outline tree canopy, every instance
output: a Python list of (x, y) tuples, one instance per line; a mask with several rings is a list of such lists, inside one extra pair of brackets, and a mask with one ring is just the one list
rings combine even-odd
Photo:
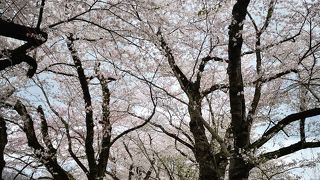
[[(319, 126), (320, 104), (320, 69), (319, 65), (320, 49), (320, 1), (268, 0), (197, 1), (185, 0), (109, 0), (70, 1), (32, 0), (27, 2), (19, 0), (6, 0), (0, 3), (0, 85), (0, 171), (4, 180), (11, 175), (15, 178), (84, 179), (198, 179), (203, 180), (214, 179), (274, 179), (281, 178), (296, 179), (303, 178), (300, 170), (318, 168), (319, 156), (311, 155), (310, 151), (319, 152), (320, 142)], [(299, 152), (307, 154), (301, 158), (296, 158)]]

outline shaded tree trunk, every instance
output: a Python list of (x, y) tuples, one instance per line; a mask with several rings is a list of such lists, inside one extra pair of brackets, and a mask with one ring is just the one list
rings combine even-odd
[[(190, 117), (190, 121), (189, 126), (194, 138), (194, 148), (193, 152), (195, 156), (196, 160), (199, 164), (199, 180), (216, 180), (221, 178), (224, 175), (218, 172), (222, 169), (218, 168), (220, 163), (223, 164), (221, 160), (217, 161), (215, 158), (214, 152), (212, 152), (211, 146), (209, 142), (205, 132), (205, 128), (203, 122), (205, 121), (202, 116), (201, 107), (201, 103), (204, 96), (201, 95), (200, 90), (201, 73), (203, 72), (205, 64), (212, 58), (204, 58), (198, 69), (197, 79), (194, 83), (186, 77), (186, 76), (177, 65), (175, 61), (175, 58), (170, 47), (167, 44), (160, 30), (156, 33), (160, 41), (160, 45), (166, 56), (169, 64), (175, 76), (179, 82), (180, 86), (187, 95), (189, 101), (188, 106), (188, 110)], [(208, 93), (213, 91), (221, 87), (217, 85), (210, 89)], [(219, 157), (219, 155), (216, 156)]]
[(24, 123), (23, 124), (23, 129), (26, 135), (29, 147), (33, 148), (34, 152), (35, 155), (38, 159), (46, 168), (51, 174), (52, 175), (54, 179), (64, 180), (75, 179), (59, 165), (57, 161), (56, 154), (54, 153), (50, 153), (50, 151), (46, 150), (39, 142), (35, 133), (35, 131), (33, 121), (26, 108), (22, 103), (22, 102), (18, 100), (14, 107), (14, 108), (21, 117)]
[(103, 125), (103, 129), (102, 133), (103, 135), (101, 143), (101, 151), (99, 154), (99, 156), (97, 168), (97, 178), (95, 179), (101, 179), (105, 176), (106, 170), (107, 164), (108, 166), (108, 161), (110, 153), (111, 143), (111, 137), (112, 125), (110, 121), (110, 107), (109, 109), (110, 101), (110, 92), (108, 86), (108, 78), (107, 78), (102, 75), (98, 75), (98, 78), (100, 82), (102, 93), (103, 98), (102, 107), (102, 119), (101, 124)]
[(196, 159), (199, 164), (199, 180), (215, 180), (222, 179), (224, 172), (219, 172), (219, 167), (220, 163), (215, 157), (210, 144), (206, 135), (204, 126), (202, 120), (201, 106), (201, 102), (202, 98), (200, 97), (200, 93), (192, 93), (189, 97), (189, 104), (188, 109), (190, 117), (190, 124), (189, 122), (190, 129), (193, 135), (195, 144), (194, 149), (194, 154)]
[(4, 154), (4, 150), (7, 143), (8, 142), (7, 137), (6, 128), (7, 130), (5, 120), (0, 114), (0, 179), (2, 179), (2, 173), (5, 166)]
[(243, 24), (246, 16), (248, 4), (249, 4), (250, 0), (238, 0), (234, 6), (232, 12), (232, 21), (229, 27), (229, 39), (228, 50), (229, 62), (228, 71), (230, 88), (229, 92), (231, 113), (231, 123), (234, 142), (233, 146), (234, 150), (232, 156), (230, 160), (229, 173), (229, 179), (232, 180), (248, 179), (250, 169), (250, 165), (246, 163), (242, 156), (242, 153), (245, 152), (245, 148), (249, 145), (250, 132), (249, 125), (246, 120), (245, 115), (245, 109), (244, 88), (242, 75), (241, 68), (241, 51), (243, 40), (242, 36)]
[(95, 179), (97, 174), (97, 165), (95, 156), (95, 152), (93, 147), (94, 137), (94, 133), (93, 112), (92, 105), (91, 96), (87, 79), (85, 72), (83, 68), (81, 60), (78, 56), (76, 49), (74, 48), (74, 44), (75, 38), (74, 40), (73, 34), (69, 34), (67, 37), (68, 40), (67, 43), (68, 50), (70, 51), (74, 64), (76, 68), (79, 82), (81, 86), (82, 93), (86, 111), (85, 112), (86, 135), (85, 140), (85, 151), (89, 168), (89, 172), (87, 175), (88, 179)]
[(209, 143), (205, 133), (205, 129), (200, 119), (201, 117), (201, 110), (202, 109), (198, 108), (195, 109), (189, 106), (190, 121), (189, 125), (192, 133), (194, 137), (195, 147), (194, 145), (195, 150), (194, 151), (195, 157), (197, 161), (199, 164), (199, 179), (203, 180), (212, 179), (219, 179), (217, 168), (214, 163), (214, 156), (212, 152), (211, 151), (211, 147)]

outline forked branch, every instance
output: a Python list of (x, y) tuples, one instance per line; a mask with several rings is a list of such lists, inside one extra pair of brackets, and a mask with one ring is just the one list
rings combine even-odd
[(289, 124), (295, 121), (305, 118), (307, 118), (315, 116), (320, 115), (320, 108), (315, 108), (313, 109), (312, 109), (304, 111), (298, 113), (292, 114), (279, 121), (276, 125), (271, 128), (264, 133), (261, 138), (260, 138), (250, 145), (250, 148), (259, 148), (263, 145), (269, 140), (273, 137), (282, 129)]

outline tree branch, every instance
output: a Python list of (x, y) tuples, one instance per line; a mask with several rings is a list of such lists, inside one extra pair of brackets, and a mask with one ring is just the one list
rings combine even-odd
[[(188, 103), (184, 101), (183, 100), (178, 98), (176, 95), (172, 94), (165, 89), (166, 88), (161, 87), (153, 82), (148, 80), (143, 76), (144, 77), (138, 77), (140, 76), (136, 75), (130, 71), (125, 69), (123, 69), (117, 65), (113, 62), (108, 61), (108, 63), (109, 63), (117, 69), (132, 76), (137, 79), (147, 83), (148, 84), (149, 84), (158, 89), (162, 91), (169, 96), (174, 99), (182, 103), (183, 104), (188, 105)], [(106, 60), (108, 60), (108, 58), (104, 57), (104, 55), (100, 53), (98, 54), (101, 56)]]
[(5, 27), (0, 29), (0, 35), (2, 36), (9, 37), (28, 42), (13, 50), (3, 50), (0, 54), (0, 58), (6, 58), (3, 60), (1, 60), (0, 71), (5, 69), (5, 68), (13, 66), (20, 63), (24, 62), (29, 63), (30, 67), (27, 74), (28, 77), (32, 77), (35, 73), (37, 68), (37, 64), (36, 60), (25, 54), (29, 51), (39, 46), (45, 42), (48, 38), (48, 34), (36, 28), (32, 28), (10, 22), (0, 19), (0, 27)]
[(269, 5), (266, 18), (264, 23), (261, 29), (259, 31), (254, 19), (250, 16), (249, 12), (248, 14), (253, 24), (256, 31), (256, 41), (255, 45), (256, 65), (256, 71), (259, 78), (260, 79), (256, 80), (260, 82), (255, 83), (255, 89), (253, 99), (251, 103), (251, 107), (248, 113), (247, 118), (247, 124), (249, 131), (251, 128), (253, 120), (253, 116), (256, 114), (256, 110), (258, 106), (260, 100), (261, 94), (262, 85), (261, 80), (261, 71), (262, 61), (261, 42), (261, 36), (263, 33), (267, 28), (270, 22), (273, 12), (275, 6), (276, 0), (271, 0), (269, 4)]
[(76, 67), (72, 64), (66, 63), (54, 63), (49, 65), (43, 69), (38, 71), (37, 74), (39, 74), (45, 71), (47, 71), (58, 74), (69, 76), (76, 76), (73, 74), (63, 72), (59, 72), (52, 70), (48, 69), (51, 67), (60, 65), (64, 66), (68, 66), (73, 68)]
[(228, 150), (224, 141), (219, 135), (220, 134), (216, 133), (214, 129), (212, 129), (210, 125), (201, 117), (200, 119), (208, 131), (209, 131), (213, 138), (214, 139), (218, 142), (221, 148), (221, 153), (222, 151), (223, 155), (228, 157), (230, 156), (230, 152)]
[[(238, 0), (233, 7), (232, 14), (232, 21), (229, 26), (229, 30), (228, 35), (229, 35), (228, 48), (228, 53), (229, 61), (228, 66), (229, 84), (230, 110), (232, 118), (231, 117), (232, 130), (235, 141), (234, 144), (235, 148), (238, 149), (244, 147), (249, 141), (249, 135), (245, 126), (245, 109), (244, 88), (242, 75), (241, 68), (241, 53), (243, 41), (242, 33), (245, 19), (247, 12), (247, 8), (249, 4), (250, 0)], [(234, 179), (231, 176), (230, 179)], [(234, 151), (237, 152), (237, 150)]]
[(41, 2), (39, 14), (38, 20), (36, 28), (39, 29), (40, 29), (41, 21), (42, 23), (43, 12), (45, 4), (45, 0), (42, 0)]
[(201, 96), (204, 97), (213, 92), (214, 91), (218, 90), (219, 89), (225, 89), (229, 88), (229, 85), (225, 84), (215, 84), (213, 85), (209, 88), (204, 90), (201, 92)]
[(205, 57), (204, 57), (201, 59), (197, 74), (197, 78), (195, 84), (197, 84), (198, 87), (200, 87), (201, 77), (202, 79), (202, 74), (207, 63), (211, 60), (222, 62), (228, 62), (228, 61), (223, 59), (219, 57), (214, 57), (209, 55)]
[[(288, 74), (293, 72), (294, 73), (298, 73), (298, 70), (296, 69), (291, 69), (284, 71), (276, 74), (272, 76), (268, 77), (261, 78), (260, 82), (263, 83), (268, 82), (281, 77)], [(254, 83), (257, 83), (258, 79), (257, 81), (254, 81)]]
[(276, 159), (281, 157), (298, 151), (301, 150), (309, 148), (313, 148), (320, 147), (320, 141), (314, 142), (310, 142), (300, 141), (296, 143), (286, 147), (281, 148), (275, 151), (265, 153), (260, 155), (258, 159), (260, 159), (264, 160), (264, 162), (272, 159)]
[[(290, 41), (295, 42), (295, 38), (299, 36), (300, 35), (306, 21), (306, 18), (305, 18), (300, 27), (299, 31), (294, 35), (286, 38), (278, 42), (270, 44), (266, 46), (262, 47), (260, 47), (260, 50), (263, 51), (273, 47), (277, 45), (284, 44), (282, 43), (288, 42)], [(255, 53), (256, 50), (251, 50), (253, 51), (248, 51), (241, 54), (241, 56), (247, 55)], [(272, 3), (271, 1), (269, 5)], [(267, 17), (266, 21), (268, 19)], [(276, 3), (275, 1), (274, 3)]]
[(1, 60), (0, 69), (0, 71), (5, 69), (5, 68), (13, 66), (19, 64), (23, 62), (26, 62), (30, 67), (27, 73), (27, 75), (30, 79), (35, 73), (37, 68), (37, 64), (36, 60), (29, 56), (24, 53), (17, 53), (16, 50), (11, 50), (13, 51), (8, 51), (3, 55), (4, 54), (0, 54), (0, 58), (4, 58), (3, 57), (6, 59)]
[(74, 77), (79, 78), (75, 75), (70, 73), (61, 72), (53, 70), (47, 69), (39, 72), (36, 73), (38, 74), (43, 73), (41, 72), (45, 71), (59, 75), (71, 77)]
[(172, 138), (184, 145), (193, 151), (194, 151), (194, 147), (190, 144), (180, 138), (176, 135), (167, 131), (164, 127), (160, 125), (155, 123), (151, 123), (151, 125), (152, 125), (160, 129), (161, 129), (162, 132)]
[(43, 141), (49, 150), (50, 153), (55, 154), (57, 150), (53, 147), (48, 131), (48, 126), (47, 121), (44, 114), (43, 110), (41, 106), (38, 106), (37, 112), (39, 113), (41, 121), (41, 132), (43, 137)]
[(244, 94), (244, 86), (241, 68), (242, 63), (241, 59), (241, 55), (243, 40), (243, 28), (245, 21), (247, 10), (250, 0), (237, 0), (233, 7), (232, 11), (232, 15), (231, 22), (229, 26), (228, 38), (228, 56), (229, 60), (227, 72), (229, 81), (229, 95), (230, 103), (231, 123), (233, 138), (233, 146), (234, 150), (230, 159), (229, 172), (229, 178), (230, 180), (247, 178), (249, 164), (242, 158), (240, 154), (241, 149), (248, 145), (250, 142), (250, 138), (249, 129), (245, 118), (246, 110)]
[(95, 0), (89, 7), (88, 9), (83, 12), (80, 13), (72, 17), (65, 20), (60, 21), (50, 25), (48, 25), (48, 28), (53, 28), (64, 23), (70, 22), (75, 20), (79, 17), (87, 13), (88, 13), (93, 10), (94, 5), (99, 1)]
[(77, 68), (78, 79), (80, 83), (83, 95), (83, 99), (85, 104), (85, 112), (86, 130), (85, 149), (88, 162), (89, 166), (90, 172), (89, 176), (93, 178), (95, 177), (97, 166), (95, 158), (95, 153), (93, 147), (94, 130), (93, 115), (93, 111), (92, 106), (91, 97), (88, 84), (81, 61), (77, 54), (77, 52), (74, 47), (74, 41), (73, 34), (69, 34), (67, 38), (68, 39), (67, 44), (67, 46), (70, 52), (76, 68)]
[(35, 133), (33, 122), (31, 117), (28, 113), (25, 107), (22, 103), (22, 102), (18, 100), (15, 105), (14, 108), (22, 118), (24, 123), (24, 129), (23, 129), (26, 134), (28, 142), (28, 145), (36, 150), (44, 151), (44, 149), (39, 143)]
[(153, 104), (154, 106), (152, 112), (146, 120), (145, 118), (138, 116), (134, 116), (137, 117), (140, 119), (143, 119), (144, 121), (143, 123), (139, 125), (124, 131), (124, 132), (121, 133), (110, 142), (110, 148), (118, 139), (127, 134), (144, 126), (148, 123), (150, 122), (154, 115), (155, 114), (156, 106), (155, 102), (153, 100)]
[(16, 24), (15, 23), (6, 21), (2, 19), (0, 19), (0, 27), (4, 27), (0, 29), (0, 35), (3, 36), (12, 38), (28, 42), (34, 45), (36, 45), (38, 46), (45, 42), (47, 40), (48, 34), (36, 28), (27, 27), (22, 25)]
[(148, 123), (150, 122), (154, 115), (156, 111), (157, 104), (156, 100), (153, 99), (153, 95), (152, 90), (150, 85), (149, 83), (149, 88), (151, 99), (153, 105), (153, 109), (151, 113), (148, 117), (147, 119), (139, 116), (134, 116), (140, 119), (144, 120), (145, 121), (141, 124), (132, 128), (126, 130), (121, 133), (113, 139), (110, 143), (110, 147), (119, 139), (123, 136), (131, 132), (143, 127), (144, 126)]
[(160, 45), (166, 56), (172, 71), (179, 82), (184, 91), (187, 92), (188, 92), (189, 85), (190, 86), (193, 83), (189, 81), (185, 75), (177, 65), (171, 49), (166, 42), (160, 30), (159, 30), (156, 35), (158, 36), (160, 43)]
[(103, 179), (104, 176), (106, 171), (106, 167), (108, 162), (109, 156), (110, 151), (111, 133), (112, 128), (110, 120), (110, 107), (109, 109), (110, 101), (110, 92), (108, 87), (109, 79), (105, 77), (97, 70), (96, 74), (97, 73), (98, 73), (97, 77), (100, 82), (102, 93), (103, 100), (102, 103), (102, 120), (101, 122), (103, 126), (101, 146), (101, 151), (99, 154), (99, 156), (97, 168), (97, 179)]
[(41, 84), (37, 84), (34, 80), (35, 85), (36, 83), (38, 87), (39, 87), (43, 94), (48, 105), (51, 110), (60, 120), (63, 124), (65, 129), (68, 142), (68, 151), (71, 156), (87, 176), (89, 175), (89, 171), (87, 169), (75, 154), (72, 149), (72, 145), (70, 132), (69, 125), (66, 120), (64, 120), (62, 116), (53, 108), (45, 91), (41, 83), (39, 82)]
[(249, 148), (259, 148), (263, 145), (269, 140), (277, 133), (286, 126), (291, 123), (298, 120), (315, 116), (320, 115), (320, 108), (315, 108), (313, 109), (312, 109), (304, 111), (298, 113), (292, 114), (279, 121), (276, 125), (271, 128), (264, 133), (261, 138), (260, 138), (250, 145)]
[(35, 156), (39, 159), (55, 179), (67, 180), (72, 179), (74, 178), (68, 173), (59, 165), (55, 156), (55, 154), (48, 153), (44, 148), (44, 147), (40, 145), (36, 136), (32, 119), (30, 115), (28, 113), (25, 106), (23, 105), (21, 101), (18, 100), (15, 105), (14, 108), (16, 110), (23, 120), (24, 124), (24, 128), (23, 129), (27, 137), (29, 147), (33, 148)]
[(272, 17), (275, 5), (277, 1), (278, 0), (271, 0), (269, 4), (267, 13), (265, 21), (261, 29), (260, 30), (260, 34), (261, 34), (265, 31), (268, 26), (270, 22), (271, 17)]

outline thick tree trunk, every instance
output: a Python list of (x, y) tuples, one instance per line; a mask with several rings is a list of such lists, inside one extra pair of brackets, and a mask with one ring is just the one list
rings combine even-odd
[(2, 179), (2, 172), (5, 166), (4, 153), (4, 149), (8, 141), (7, 138), (6, 128), (6, 124), (4, 119), (1, 115), (0, 118), (0, 179)]
[(205, 64), (209, 60), (203, 60), (199, 68), (199, 74), (198, 72), (196, 83), (189, 80), (177, 65), (172, 51), (166, 42), (160, 31), (158, 31), (157, 35), (160, 39), (161, 46), (163, 51), (165, 52), (165, 56), (168, 58), (168, 62), (183, 91), (188, 95), (189, 102), (188, 109), (190, 117), (190, 121), (189, 126), (194, 138), (194, 153), (196, 160), (199, 164), (199, 180), (215, 180), (220, 179), (224, 175), (218, 171), (220, 171), (219, 164), (225, 164), (226, 161), (221, 161), (223, 158), (215, 159), (215, 156), (211, 149), (209, 142), (205, 133), (205, 127), (204, 129), (203, 119), (201, 111), (201, 102), (203, 98), (200, 94), (200, 90), (201, 72), (203, 72)]
[(228, 51), (229, 63), (228, 70), (230, 90), (229, 90), (231, 118), (231, 123), (233, 136), (234, 140), (234, 144), (232, 156), (230, 161), (229, 172), (229, 180), (237, 180), (248, 179), (250, 169), (248, 164), (245, 161), (243, 157), (243, 152), (245, 152), (245, 148), (249, 145), (250, 129), (250, 124), (246, 121), (245, 114), (246, 114), (245, 109), (244, 88), (242, 75), (241, 68), (241, 52), (243, 40), (242, 35), (243, 26), (247, 11), (248, 3), (249, 5), (250, 0), (238, 0), (235, 4), (232, 11), (232, 21), (229, 27), (229, 38)]
[(95, 155), (95, 151), (93, 147), (94, 137), (94, 131), (93, 114), (91, 96), (87, 79), (85, 72), (83, 68), (81, 60), (78, 56), (77, 51), (74, 47), (74, 43), (75, 39), (74, 40), (73, 34), (69, 34), (68, 37), (67, 46), (71, 54), (74, 64), (77, 69), (78, 79), (81, 86), (82, 93), (86, 111), (85, 112), (86, 133), (85, 142), (85, 151), (89, 168), (89, 174), (87, 174), (88, 179), (92, 180), (96, 179), (97, 173), (97, 167)]
[(199, 179), (202, 180), (216, 180), (220, 179), (220, 176), (217, 165), (215, 162), (215, 157), (211, 149), (209, 142), (205, 133), (205, 129), (203, 124), (200, 118), (202, 118), (201, 109), (201, 101), (194, 101), (190, 100), (189, 106), (188, 108), (190, 116), (190, 124), (189, 122), (190, 129), (194, 137), (195, 144), (195, 148), (194, 152), (196, 160), (199, 164)]
[(55, 159), (48, 158), (48, 159), (43, 158), (44, 157), (40, 155), (36, 157), (40, 158), (38, 159), (42, 158), (41, 162), (42, 160), (42, 162), (51, 174), (52, 175), (54, 179), (59, 180), (73, 180), (74, 178), (70, 175), (59, 165), (58, 164), (57, 160)]
[(249, 171), (251, 170), (251, 166), (250, 168), (246, 162), (245, 162), (241, 156), (239, 157), (233, 156), (230, 160), (229, 177), (230, 180), (244, 180), (248, 179), (249, 175)]
[(208, 142), (207, 138), (205, 135), (205, 130), (201, 123), (197, 118), (196, 112), (190, 112), (191, 118), (190, 125), (190, 129), (194, 137), (195, 143), (195, 150), (194, 154), (196, 159), (199, 164), (199, 179), (203, 180), (212, 179), (218, 179), (217, 169), (213, 163), (214, 156), (210, 150), (210, 146)]

